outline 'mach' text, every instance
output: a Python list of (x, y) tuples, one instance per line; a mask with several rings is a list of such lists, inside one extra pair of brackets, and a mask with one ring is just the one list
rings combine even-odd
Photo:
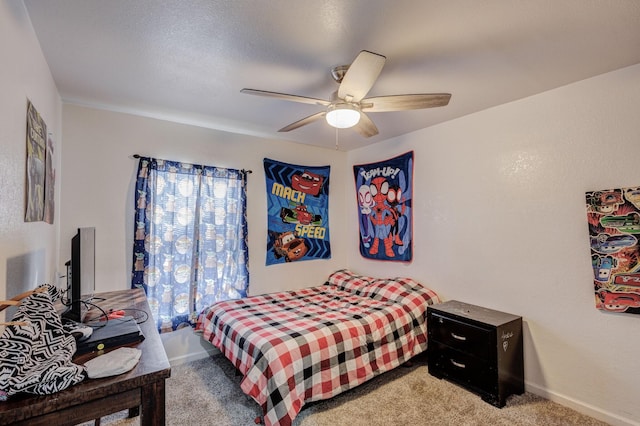
[(305, 193), (298, 191), (294, 190), (289, 187), (285, 187), (284, 185), (273, 182), (272, 189), (271, 193), (279, 197), (284, 198), (297, 203), (303, 204), (305, 199)]

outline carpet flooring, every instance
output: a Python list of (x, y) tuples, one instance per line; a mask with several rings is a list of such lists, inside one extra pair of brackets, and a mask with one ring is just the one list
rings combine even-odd
[[(424, 355), (415, 358), (412, 367), (403, 366), (379, 376), (356, 388), (328, 400), (307, 404), (295, 420), (293, 426), (379, 426), (404, 425), (519, 426), (541, 425), (550, 426), (578, 425), (585, 426), (599, 426), (607, 424), (530, 393), (510, 397), (505, 407), (500, 409), (482, 401), (480, 397), (456, 385), (429, 375)], [(242, 393), (239, 386), (241, 378), (230, 363), (221, 354), (209, 358), (172, 367), (171, 378), (167, 380), (166, 417), (168, 426), (195, 426), (204, 425), (227, 426), (254, 426), (254, 419), (261, 414), (257, 403)], [(102, 418), (101, 425), (120, 426), (139, 426), (139, 418), (127, 419), (125, 411)]]

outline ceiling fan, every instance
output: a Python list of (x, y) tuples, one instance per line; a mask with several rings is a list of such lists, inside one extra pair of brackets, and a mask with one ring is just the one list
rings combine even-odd
[(366, 113), (371, 112), (381, 112), (398, 111), (446, 106), (449, 102), (451, 95), (446, 93), (430, 94), (414, 94), (394, 95), (365, 98), (377, 79), (386, 61), (386, 57), (363, 49), (350, 65), (335, 66), (331, 71), (332, 78), (339, 84), (338, 90), (334, 92), (329, 100), (320, 99), (260, 90), (244, 88), (240, 91), (243, 93), (302, 103), (319, 105), (327, 108), (322, 111), (301, 119), (280, 129), (279, 132), (287, 132), (316, 121), (324, 117), (331, 126), (338, 128), (353, 128), (364, 137), (370, 137), (378, 134), (378, 129)]

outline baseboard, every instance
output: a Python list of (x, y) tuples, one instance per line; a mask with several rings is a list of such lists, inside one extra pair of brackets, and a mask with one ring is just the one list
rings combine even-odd
[(528, 382), (525, 382), (525, 391), (535, 394), (544, 398), (575, 410), (581, 413), (605, 422), (613, 426), (640, 426), (640, 422), (627, 418), (612, 413), (566, 396), (549, 390)]
[(175, 366), (198, 360), (207, 358), (220, 353), (217, 348), (214, 347), (205, 351), (200, 351), (170, 358), (169, 361), (171, 366)]

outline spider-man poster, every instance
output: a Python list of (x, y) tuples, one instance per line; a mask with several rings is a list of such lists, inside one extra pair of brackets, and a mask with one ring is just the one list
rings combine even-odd
[(359, 246), (361, 255), (368, 259), (408, 262), (412, 261), (412, 196), (413, 152), (409, 152), (385, 161), (354, 166), (354, 173), (357, 195), (359, 222)]

